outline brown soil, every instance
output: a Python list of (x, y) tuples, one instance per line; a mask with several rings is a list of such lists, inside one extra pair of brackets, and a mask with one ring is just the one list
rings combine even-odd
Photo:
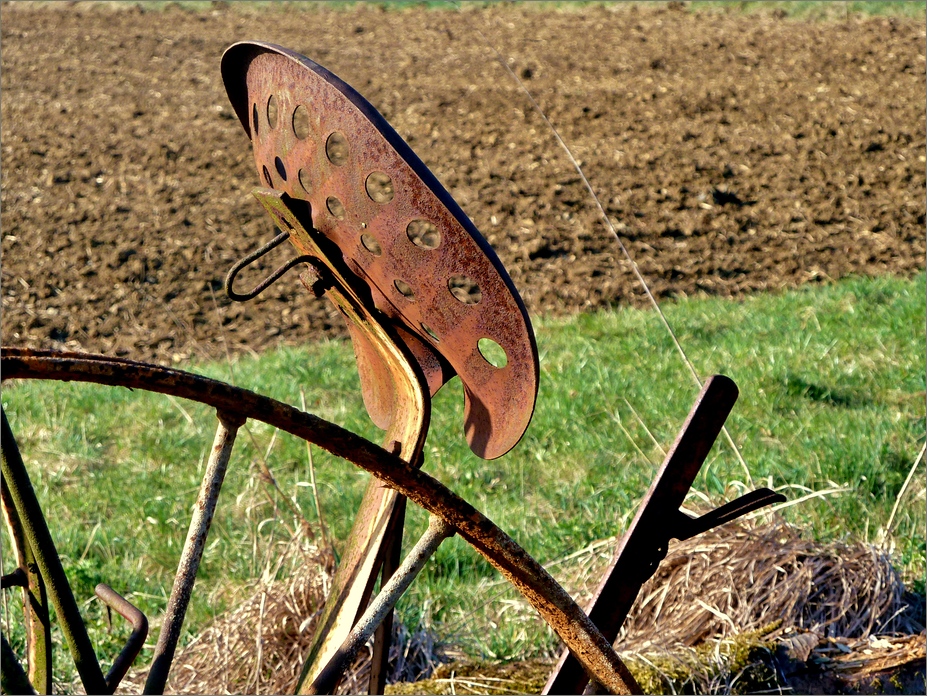
[(411, 144), (493, 244), (533, 313), (563, 313), (615, 304), (641, 304), (643, 294), (575, 174), (544, 124), (480, 38), (481, 31), (499, 48), (573, 148), (657, 297), (701, 293), (729, 296), (858, 274), (911, 274), (925, 267), (925, 21), (860, 17), (820, 22), (626, 5), (553, 11), (536, 5), (439, 11), (358, 6), (345, 10), (257, 11), (220, 5), (199, 14), (175, 8), (153, 12), (82, 3), (45, 8), (16, 3), (2, 6), (2, 339), (5, 344), (77, 348), (163, 361), (222, 355), (224, 341), (234, 352), (302, 342), (342, 328), (330, 309), (304, 292), (293, 274), (246, 306), (228, 302), (220, 286), (230, 265), (273, 235), (272, 225), (248, 193), (257, 183), (246, 136), (230, 110), (218, 69), (223, 48), (240, 39), (266, 39), (300, 51), (334, 71), (364, 94)]

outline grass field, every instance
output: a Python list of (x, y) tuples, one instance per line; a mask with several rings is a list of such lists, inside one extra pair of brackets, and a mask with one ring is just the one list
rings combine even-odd
[[(687, 504), (694, 509), (723, 502), (757, 485), (772, 486), (793, 501), (821, 492), (779, 512), (819, 541), (844, 539), (887, 544), (912, 587), (923, 593), (925, 566), (925, 483), (921, 473), (898, 499), (925, 438), (925, 278), (859, 279), (737, 301), (692, 298), (665, 305), (665, 312), (701, 377), (725, 373), (738, 383), (742, 394), (727, 425), (748, 469), (721, 440), (712, 451)], [(472, 456), (462, 437), (462, 397), (456, 380), (436, 396), (424, 467), (496, 521), (543, 563), (551, 562), (618, 532), (627, 524), (698, 391), (654, 311), (620, 310), (537, 322), (542, 378), (535, 417), (522, 442), (506, 457), (489, 463)], [(11, 383), (3, 386), (3, 405), (19, 443), (100, 654), (113, 656), (125, 638), (121, 629), (109, 633), (101, 605), (92, 599), (95, 583), (108, 582), (153, 618), (163, 611), (214, 429), (214, 415), (197, 404), (121, 389), (58, 383)], [(265, 458), (280, 486), (318, 530), (305, 444), (253, 422), (239, 435), (186, 627), (192, 632), (236, 601), (297, 523), (261, 477), (259, 462)], [(402, 618), (413, 626), (424, 620), (474, 653), (505, 659), (549, 652), (555, 641), (540, 621), (504, 623), (489, 631), (479, 623), (500, 618), (482, 588), (497, 575), (459, 538), (446, 542), (399, 606)], [(308, 410), (379, 442), (379, 436), (364, 412), (350, 344), (332, 341), (230, 362), (190, 368), (299, 406), (304, 396)], [(367, 475), (314, 449), (313, 460), (322, 511), (337, 545), (346, 536)], [(408, 541), (414, 540), (427, 523), (424, 512), (410, 511)]]
[(796, 0), (790, 1), (768, 0), (741, 2), (706, 0), (696, 0), (687, 6), (693, 10), (716, 10), (728, 12), (763, 13), (776, 13), (781, 15), (804, 19), (843, 19), (857, 15), (923, 17), (927, 3), (907, 1), (848, 1), (830, 2), (818, 0)]

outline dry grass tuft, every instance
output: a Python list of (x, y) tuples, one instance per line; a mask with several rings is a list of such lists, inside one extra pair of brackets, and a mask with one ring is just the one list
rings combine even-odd
[(904, 585), (888, 554), (878, 546), (835, 542), (827, 544), (804, 540), (796, 528), (780, 522), (765, 526), (753, 526), (749, 523), (730, 524), (671, 546), (666, 560), (644, 587), (619, 636), (619, 644), (626, 650), (646, 650), (649, 646), (696, 645), (710, 639), (728, 638), (779, 623), (783, 627), (812, 631), (823, 636), (859, 638), (885, 634), (916, 634), (924, 630), (923, 604), (906, 593)]
[[(302, 532), (298, 532), (275, 559), (274, 568), (266, 568), (253, 594), (231, 611), (221, 616), (176, 654), (167, 687), (168, 693), (291, 693), (301, 668), (303, 656), (314, 631), (316, 619), (329, 590), (333, 567), (332, 556), (316, 547)], [(148, 669), (129, 674), (118, 691), (140, 693)], [(287, 580), (276, 580), (283, 570), (290, 570)]]
[[(803, 539), (799, 530), (780, 520), (765, 524), (747, 521), (733, 522), (683, 542), (671, 542), (667, 557), (643, 587), (617, 639), (622, 651), (646, 651), (652, 647), (693, 646), (712, 639), (719, 640), (764, 629), (773, 623), (779, 623), (784, 631), (790, 628), (814, 632), (824, 637), (864, 638), (883, 634), (908, 635), (921, 633), (925, 629), (924, 599), (908, 592), (885, 547), (868, 544), (836, 542), (824, 544)], [(619, 539), (601, 541), (559, 562), (558, 580), (584, 605), (591, 597)]]
[[(181, 650), (176, 656), (167, 687), (167, 692), (182, 694), (221, 693), (279, 694), (293, 692), (312, 638), (317, 618), (327, 596), (333, 573), (332, 558), (298, 533), (276, 560), (274, 569), (266, 571), (252, 594), (233, 610), (220, 617)], [(427, 626), (413, 632), (397, 621), (394, 625), (390, 656), (391, 680), (415, 681), (429, 675), (444, 661), (440, 645)], [(371, 653), (369, 649), (361, 653), (337, 693), (365, 693), (370, 669)], [(146, 670), (133, 673), (120, 686), (119, 693), (140, 692), (147, 674)], [(291, 567), (287, 580), (275, 580), (285, 566)]]

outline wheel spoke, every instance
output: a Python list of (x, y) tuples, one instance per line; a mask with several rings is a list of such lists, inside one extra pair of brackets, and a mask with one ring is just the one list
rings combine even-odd
[(49, 695), (52, 691), (52, 658), (53, 648), (46, 587), (31, 547), (26, 539), (21, 519), (14, 505), (5, 478), (0, 481), (0, 500), (18, 564), (17, 571), (22, 574), (23, 600), (27, 649), (28, 678), (33, 686), (40, 693)]
[(106, 683), (94, 650), (44, 517), (27, 473), (4, 411), (0, 407), (2, 426), (2, 474), (7, 484), (13, 504), (21, 519), (26, 540), (34, 553), (37, 566), (46, 582), (49, 597), (61, 624), (61, 628), (84, 687), (87, 693), (107, 693)]
[(164, 690), (199, 567), (238, 429), (244, 422), (243, 418), (220, 413), (216, 435), (194, 510), (187, 538), (183, 549), (174, 584), (143, 693), (150, 694), (161, 694)]

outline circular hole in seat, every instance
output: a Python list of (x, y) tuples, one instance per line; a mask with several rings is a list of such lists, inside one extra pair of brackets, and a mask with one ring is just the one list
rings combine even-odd
[(389, 203), (394, 197), (394, 192), (393, 183), (390, 177), (386, 174), (382, 172), (373, 172), (366, 179), (365, 185), (368, 196), (375, 202), (381, 204)]
[(298, 139), (303, 140), (309, 137), (310, 133), (310, 122), (308, 109), (304, 105), (300, 104), (296, 108), (293, 113), (292, 120), (292, 125), (294, 133)]
[(269, 171), (266, 166), (262, 166), (262, 171), (265, 182), (269, 188), (273, 188), (273, 182)]
[(440, 339), (435, 331), (431, 327), (424, 323), (421, 323), (420, 325), (422, 329), (435, 343), (439, 343)]
[(346, 211), (341, 201), (337, 197), (331, 196), (326, 199), (326, 206), (331, 215), (340, 220), (345, 219)]
[(361, 242), (365, 249), (375, 256), (380, 256), (382, 253), (382, 249), (378, 241), (370, 234), (365, 233), (361, 235)]
[(338, 132), (333, 132), (328, 138), (326, 142), (326, 154), (330, 162), (337, 166), (343, 165), (347, 162), (349, 154), (349, 147), (348, 142), (345, 136)]
[(407, 299), (410, 301), (414, 301), (415, 297), (414, 292), (409, 284), (403, 280), (399, 279), (395, 279), (393, 284), (397, 291)]
[(449, 290), (454, 297), (463, 304), (474, 305), (480, 302), (482, 298), (482, 294), (478, 284), (469, 277), (462, 275), (451, 276), (448, 282), (448, 286)]
[(441, 234), (434, 224), (426, 220), (420, 219), (415, 219), (408, 224), (406, 230), (407, 236), (412, 243), (424, 249), (433, 250), (439, 248), (441, 241)]
[(492, 339), (484, 337), (480, 339), (477, 344), (478, 350), (481, 356), (492, 366), (496, 368), (504, 368), (507, 364), (508, 360), (507, 355), (503, 348)]
[(259, 121), (257, 105), (255, 102), (252, 109), (252, 126), (253, 136), (256, 137), (259, 132)]
[(276, 128), (278, 116), (278, 107), (275, 95), (271, 94), (269, 98), (268, 98), (266, 110), (268, 123), (271, 129)]
[(275, 167), (277, 172), (283, 180), (283, 181), (287, 181), (287, 174), (285, 166), (281, 158), (276, 156), (275, 161)]

